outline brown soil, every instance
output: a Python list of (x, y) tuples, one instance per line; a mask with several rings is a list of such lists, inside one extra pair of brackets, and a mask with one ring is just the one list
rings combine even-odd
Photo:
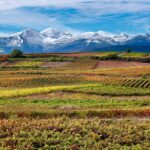
[(48, 93), (44, 94), (40, 94), (36, 95), (27, 96), (24, 98), (31, 100), (36, 100), (40, 99), (45, 100), (56, 98), (61, 98), (67, 93), (59, 92), (55, 92), (57, 93), (53, 93), (47, 94)]
[(1, 64), (0, 62), (0, 67), (4, 67), (8, 65), (8, 62), (2, 62)]
[(91, 56), (92, 54), (96, 54), (95, 55), (99, 53), (93, 52), (94, 53), (88, 52), (78, 52), (80, 53), (76, 52), (78, 53), (55, 53), (57, 54), (53, 53), (52, 55), (58, 56), (71, 57), (78, 57), (87, 56)]
[(149, 66), (150, 68), (150, 63), (135, 62), (130, 62), (116, 61), (99, 61), (98, 66), (97, 64), (97, 68), (99, 68), (100, 70), (100, 68), (104, 69), (107, 68), (105, 69), (112, 68), (125, 68), (136, 67), (140, 67)]
[[(77, 96), (78, 94), (79, 93), (74, 93), (68, 92), (70, 93), (64, 92), (60, 92), (62, 91), (48, 94), (43, 94), (28, 96), (24, 97), (29, 100), (36, 100), (40, 99), (45, 100), (50, 100), (56, 98), (66, 98), (64, 97), (68, 98), (67, 97), (71, 98), (72, 96), (72, 98)], [(105, 98), (107, 100), (111, 99), (120, 100), (129, 100), (133, 101), (140, 100), (149, 100), (150, 98), (150, 96), (105, 96), (90, 94), (91, 95), (85, 94), (80, 94), (80, 95), (84, 100), (84, 97), (93, 96), (94, 96), (95, 99), (103, 99)]]
[(40, 67), (47, 68), (56, 68), (65, 66), (69, 64), (71, 62), (46, 62)]
[(68, 105), (62, 106), (64, 105), (56, 107), (54, 108), (56, 109), (65, 110), (65, 111), (69, 110), (80, 109), (80, 107), (78, 106)]

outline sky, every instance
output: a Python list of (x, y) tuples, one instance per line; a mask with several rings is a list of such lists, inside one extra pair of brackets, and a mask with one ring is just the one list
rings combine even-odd
[(41, 31), (47, 28), (55, 28), (59, 30), (66, 31), (74, 33), (86, 32), (91, 31), (95, 32), (98, 31), (103, 31), (113, 33), (127, 33), (131, 34), (148, 33), (150, 32), (150, 0), (0, 0), (0, 34), (8, 34), (21, 31), (27, 28), (35, 29), (36, 30)]

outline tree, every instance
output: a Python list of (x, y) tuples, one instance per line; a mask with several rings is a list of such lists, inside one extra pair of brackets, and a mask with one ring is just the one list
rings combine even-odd
[(131, 53), (133, 51), (131, 50), (133, 49), (130, 48), (126, 49), (126, 51), (127, 53)]
[(11, 52), (11, 57), (15, 58), (19, 58), (23, 57), (23, 52), (21, 50), (15, 49)]

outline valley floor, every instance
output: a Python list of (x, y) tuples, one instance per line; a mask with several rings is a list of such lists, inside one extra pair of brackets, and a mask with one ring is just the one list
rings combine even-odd
[(150, 72), (150, 67), (149, 63), (126, 62), (110, 61), (101, 61), (91, 58), (87, 58), (68, 58), (65, 62), (61, 63), (60, 59), (56, 62), (51, 62), (50, 58), (46, 59), (40, 58), (31, 60), (27, 59), (9, 61), (9, 66), (6, 62), (0, 69), (0, 150), (36, 150), (63, 150), (68, 149), (75, 150), (84, 149), (82, 150), (95, 149), (118, 150), (123, 149), (144, 150), (148, 150), (150, 146)]

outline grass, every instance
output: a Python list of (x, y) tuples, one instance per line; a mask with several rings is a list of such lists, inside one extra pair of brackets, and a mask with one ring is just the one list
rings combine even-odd
[(38, 66), (42, 65), (43, 62), (37, 61), (21, 61), (17, 63), (13, 66), (16, 67), (40, 67)]
[[(44, 98), (45, 95), (41, 95), (36, 97), (32, 96), (31, 97), (13, 98), (1, 98), (0, 103), (0, 105), (22, 105), (31, 106), (29, 105), (46, 106), (54, 107), (63, 106), (78, 106), (81, 108), (122, 108), (120, 107), (125, 108), (142, 107), (145, 107), (150, 105), (150, 97), (145, 97), (147, 98), (142, 97), (138, 99), (137, 99), (138, 97), (133, 98), (133, 99), (129, 97), (109, 97), (93, 95), (79, 94), (75, 94), (63, 93), (65, 94), (61, 96), (57, 96), (57, 93), (52, 93), (54, 94), (47, 94), (47, 97)], [(43, 100), (42, 98), (43, 96)]]
[(131, 87), (122, 86), (110, 85), (98, 84), (94, 84), (96, 85), (91, 85), (83, 87), (78, 87), (72, 90), (73, 89), (65, 90), (69, 92), (70, 90), (71, 92), (88, 93), (102, 95), (118, 96), (127, 96), (142, 95), (150, 95), (150, 89), (137, 88)]
[(140, 58), (149, 56), (149, 53), (142, 53), (138, 52), (140, 53), (132, 52), (130, 53), (125, 53), (119, 54), (122, 56), (120, 57), (131, 58), (129, 57), (134, 58)]
[(138, 117), (149, 117), (150, 115), (150, 108), (149, 110), (150, 102), (150, 96), (138, 98), (140, 97), (110, 97), (94, 95), (80, 94), (74, 94), (64, 93), (64, 95), (61, 94), (63, 93), (52, 93), (54, 94), (49, 94), (45, 95), (45, 94), (37, 96), (37, 95), (33, 96), (29, 96), (20, 98), (1, 98), (0, 101), (0, 114), (1, 118), (10, 118), (13, 116), (20, 117), (43, 118), (47, 118), (64, 116), (72, 118), (73, 117), (81, 118), (82, 117), (97, 117), (102, 118), (125, 117), (129, 116)]
[(70, 89), (78, 87), (82, 87), (89, 86), (89, 84), (85, 85), (80, 84), (82, 85), (78, 85), (62, 86), (56, 86), (44, 87), (30, 88), (18, 89), (2, 90), (1, 94), (0, 92), (0, 97), (9, 97), (7, 98), (12, 97), (17, 97), (31, 95), (36, 94), (47, 93), (55, 91), (58, 91)]
[(41, 87), (33, 88), (15, 89), (6, 89), (5, 91), (3, 88), (1, 94), (0, 92), (0, 97), (17, 97), (31, 95), (38, 94), (47, 93), (55, 91), (63, 91), (72, 92), (83, 93), (87, 93), (103, 95), (108, 95), (113, 96), (113, 95), (117, 96), (125, 95), (129, 96), (140, 95), (148, 95), (150, 94), (150, 90), (149, 89), (135, 88), (131, 87), (115, 86), (111, 85), (95, 84), (78, 84), (80, 85), (74, 84), (76, 85), (69, 85), (59, 86)]
[(69, 57), (48, 57), (46, 58), (8, 58), (9, 63), (10, 62), (23, 61), (33, 61), (31, 62), (36, 61), (41, 61), (44, 62), (42, 61), (53, 62), (58, 62), (71, 61), (75, 60), (75, 58)]

